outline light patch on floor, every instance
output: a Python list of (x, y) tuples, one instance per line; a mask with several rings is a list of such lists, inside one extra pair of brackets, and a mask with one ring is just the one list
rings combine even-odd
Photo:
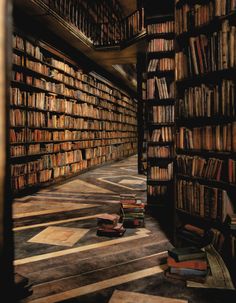
[(136, 231), (134, 235), (125, 237), (117, 238), (114, 239), (96, 243), (85, 245), (83, 246), (70, 248), (59, 251), (47, 253), (39, 255), (35, 255), (30, 257), (28, 257), (21, 259), (15, 260), (14, 263), (15, 266), (33, 262), (42, 261), (42, 260), (54, 258), (84, 251), (87, 251), (100, 248), (103, 247), (107, 247), (112, 245), (116, 245), (122, 243), (148, 237), (150, 236), (150, 232), (149, 230), (145, 228), (140, 228), (142, 229), (136, 229)]
[(117, 183), (122, 184), (130, 184), (133, 185), (131, 184), (138, 185), (144, 184), (144, 181), (140, 180), (126, 179), (124, 179), (119, 182)]
[[(35, 303), (52, 303), (59, 302), (78, 297), (99, 291), (108, 288), (112, 287), (133, 281), (150, 276), (162, 273), (168, 267), (165, 265), (159, 265), (153, 267), (118, 276), (116, 277), (94, 283), (77, 288), (51, 295), (41, 298), (31, 300), (28, 302)], [(187, 301), (175, 301), (172, 303), (187, 303)], [(167, 301), (163, 302), (163, 303), (167, 303)], [(138, 300), (134, 303), (139, 302)], [(118, 302), (123, 303), (123, 301)], [(160, 300), (159, 303), (162, 303)], [(130, 301), (125, 301), (128, 302)]]
[(45, 229), (29, 240), (28, 241), (28, 242), (33, 243), (48, 244), (52, 245), (67, 246), (71, 247), (81, 239), (89, 230), (89, 229), (76, 228), (58, 227), (54, 226), (50, 226)]
[(135, 292), (131, 292), (125, 291), (115, 290), (110, 300), (109, 299), (109, 303), (138, 303), (136, 302), (141, 303), (186, 303), (189, 301), (185, 300), (182, 300), (170, 298), (163, 297), (150, 295)]
[(51, 200), (49, 201), (46, 197), (44, 201), (40, 201), (34, 202), (36, 201), (27, 202), (23, 203), (17, 202), (13, 204), (13, 219), (28, 217), (36, 216), (40, 215), (56, 213), (76, 210), (94, 207), (99, 206), (95, 204), (73, 203), (69, 202), (63, 203), (62, 201), (60, 202), (56, 202)]
[(97, 186), (85, 181), (81, 180), (75, 180), (59, 186), (54, 189), (57, 190), (63, 189), (63, 192), (77, 191), (79, 193), (87, 193), (85, 194), (92, 193), (113, 193), (112, 191), (105, 189), (101, 187)]
[[(120, 187), (128, 189), (134, 191), (143, 191), (143, 188), (133, 188), (122, 184), (118, 184), (121, 182), (111, 181), (111, 180), (115, 178), (115, 179), (124, 177), (128, 177), (130, 179), (126, 179), (132, 181), (142, 180), (142, 186), (144, 183), (143, 178), (139, 177), (135, 177), (135, 176), (130, 177), (129, 175), (115, 175), (117, 176), (103, 177), (97, 179), (100, 180), (100, 181)], [(136, 184), (132, 183), (134, 182), (128, 184), (134, 185)]]

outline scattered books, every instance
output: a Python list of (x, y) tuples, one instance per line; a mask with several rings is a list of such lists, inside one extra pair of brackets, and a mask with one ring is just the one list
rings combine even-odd
[(209, 272), (209, 268), (207, 259), (205, 251), (201, 250), (201, 249), (194, 246), (188, 246), (190, 247), (174, 248), (168, 251), (168, 258), (167, 260), (168, 268), (166, 272), (166, 276), (172, 278), (183, 280), (187, 280), (199, 282), (204, 282)]
[(122, 194), (120, 195), (121, 209), (121, 214), (123, 221), (124, 226), (127, 227), (144, 227), (145, 223), (145, 205), (141, 200), (137, 199), (135, 194)]
[(120, 216), (116, 214), (102, 214), (97, 217), (97, 236), (117, 237), (123, 236), (126, 230), (123, 226), (123, 224), (119, 222), (120, 220)]

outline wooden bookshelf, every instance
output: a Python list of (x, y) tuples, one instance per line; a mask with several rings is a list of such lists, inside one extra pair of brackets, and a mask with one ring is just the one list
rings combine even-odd
[(137, 102), (112, 83), (98, 75), (86, 74), (75, 61), (52, 46), (30, 36), (16, 29), (13, 35), (12, 76), (10, 95), (10, 142), (12, 188), (15, 194), (42, 187), (73, 176), (83, 171), (110, 161), (120, 159), (136, 153), (137, 149)]
[(152, 18), (148, 18), (146, 23), (148, 35), (147, 70), (147, 97), (146, 104), (148, 123), (147, 121), (148, 131), (147, 154), (147, 203), (149, 208), (156, 214), (165, 217), (169, 224), (168, 229), (172, 228), (174, 197), (174, 177), (175, 161), (174, 140), (175, 118), (174, 66), (174, 16), (157, 16)]
[[(236, 190), (233, 174), (235, 173), (235, 140), (236, 136), (235, 127), (236, 120), (235, 109), (235, 77), (236, 73), (235, 48), (236, 3), (231, 1), (219, 1), (181, 0), (176, 2), (175, 12), (176, 36), (176, 66), (175, 70), (176, 90), (176, 151), (177, 155), (176, 178), (176, 212), (177, 216), (176, 235), (176, 245), (181, 245), (182, 241), (178, 235), (181, 228), (188, 223), (203, 228), (207, 231), (214, 230), (217, 240), (214, 244), (224, 258), (234, 279), (236, 275), (232, 265), (235, 264), (235, 245), (230, 245), (235, 239), (235, 232), (229, 229), (228, 221), (235, 208), (234, 198)], [(223, 245), (217, 245), (221, 236), (225, 238)], [(228, 240), (233, 236), (234, 240)], [(189, 240), (185, 238), (185, 243)]]
[(147, 113), (146, 90), (146, 57), (145, 53), (140, 53), (138, 56), (137, 60), (137, 64), (138, 70), (137, 69), (138, 97), (138, 172), (141, 174), (146, 174), (147, 168)]

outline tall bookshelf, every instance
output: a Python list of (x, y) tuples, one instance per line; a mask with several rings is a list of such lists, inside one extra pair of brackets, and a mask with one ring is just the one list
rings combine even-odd
[(146, 174), (147, 170), (147, 122), (146, 99), (147, 94), (146, 89), (146, 83), (147, 85), (146, 76), (146, 54), (144, 53), (140, 53), (139, 55), (138, 53), (137, 64), (137, 76), (138, 104), (138, 172), (141, 174)]
[(157, 16), (147, 19), (148, 44), (147, 59), (147, 90), (146, 107), (148, 115), (148, 131), (147, 154), (147, 203), (150, 208), (155, 210), (157, 214), (163, 214), (163, 210), (166, 215), (161, 216), (169, 225), (170, 230), (173, 213), (174, 197), (174, 168), (175, 160), (174, 141), (175, 117), (174, 72), (174, 19), (173, 15), (167, 15), (165, 16)]
[(235, 281), (235, 247), (235, 230), (231, 229), (228, 223), (235, 207), (236, 182), (235, 178), (236, 144), (236, 111), (235, 100), (236, 50), (235, 46), (236, 38), (236, 1), (211, 1), (197, 1), (178, 0), (175, 8), (176, 50), (176, 71), (175, 75), (177, 96), (176, 111), (177, 116), (176, 120), (177, 136), (176, 144), (177, 160), (176, 210), (177, 218), (176, 233), (178, 245), (186, 243), (202, 245), (182, 233), (182, 229), (185, 224), (191, 224), (201, 228), (210, 233), (214, 240), (213, 243), (228, 264)]
[(135, 154), (137, 150), (137, 121), (136, 117), (137, 107), (136, 101), (112, 83), (96, 74), (91, 75), (82, 70), (76, 61), (52, 46), (15, 28), (13, 36), (12, 77), (10, 92), (10, 125), (11, 179), (13, 191), (17, 194), (59, 181), (106, 162), (129, 156)]

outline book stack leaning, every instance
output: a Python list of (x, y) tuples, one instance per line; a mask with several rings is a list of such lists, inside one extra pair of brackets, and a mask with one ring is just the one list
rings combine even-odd
[(122, 194), (120, 195), (121, 209), (121, 216), (125, 227), (144, 227), (145, 225), (145, 205), (141, 200), (137, 199), (135, 194)]
[(166, 272), (166, 276), (172, 278), (183, 280), (195, 281), (196, 282), (204, 283), (209, 272), (209, 267), (206, 255), (204, 251), (199, 248), (191, 246), (192, 247), (176, 248), (168, 251), (168, 257), (167, 262), (168, 268)]
[(118, 221), (120, 221), (120, 216), (116, 214), (102, 214), (97, 217), (97, 234), (98, 236), (117, 237), (123, 236), (126, 230), (123, 226), (123, 223)]

